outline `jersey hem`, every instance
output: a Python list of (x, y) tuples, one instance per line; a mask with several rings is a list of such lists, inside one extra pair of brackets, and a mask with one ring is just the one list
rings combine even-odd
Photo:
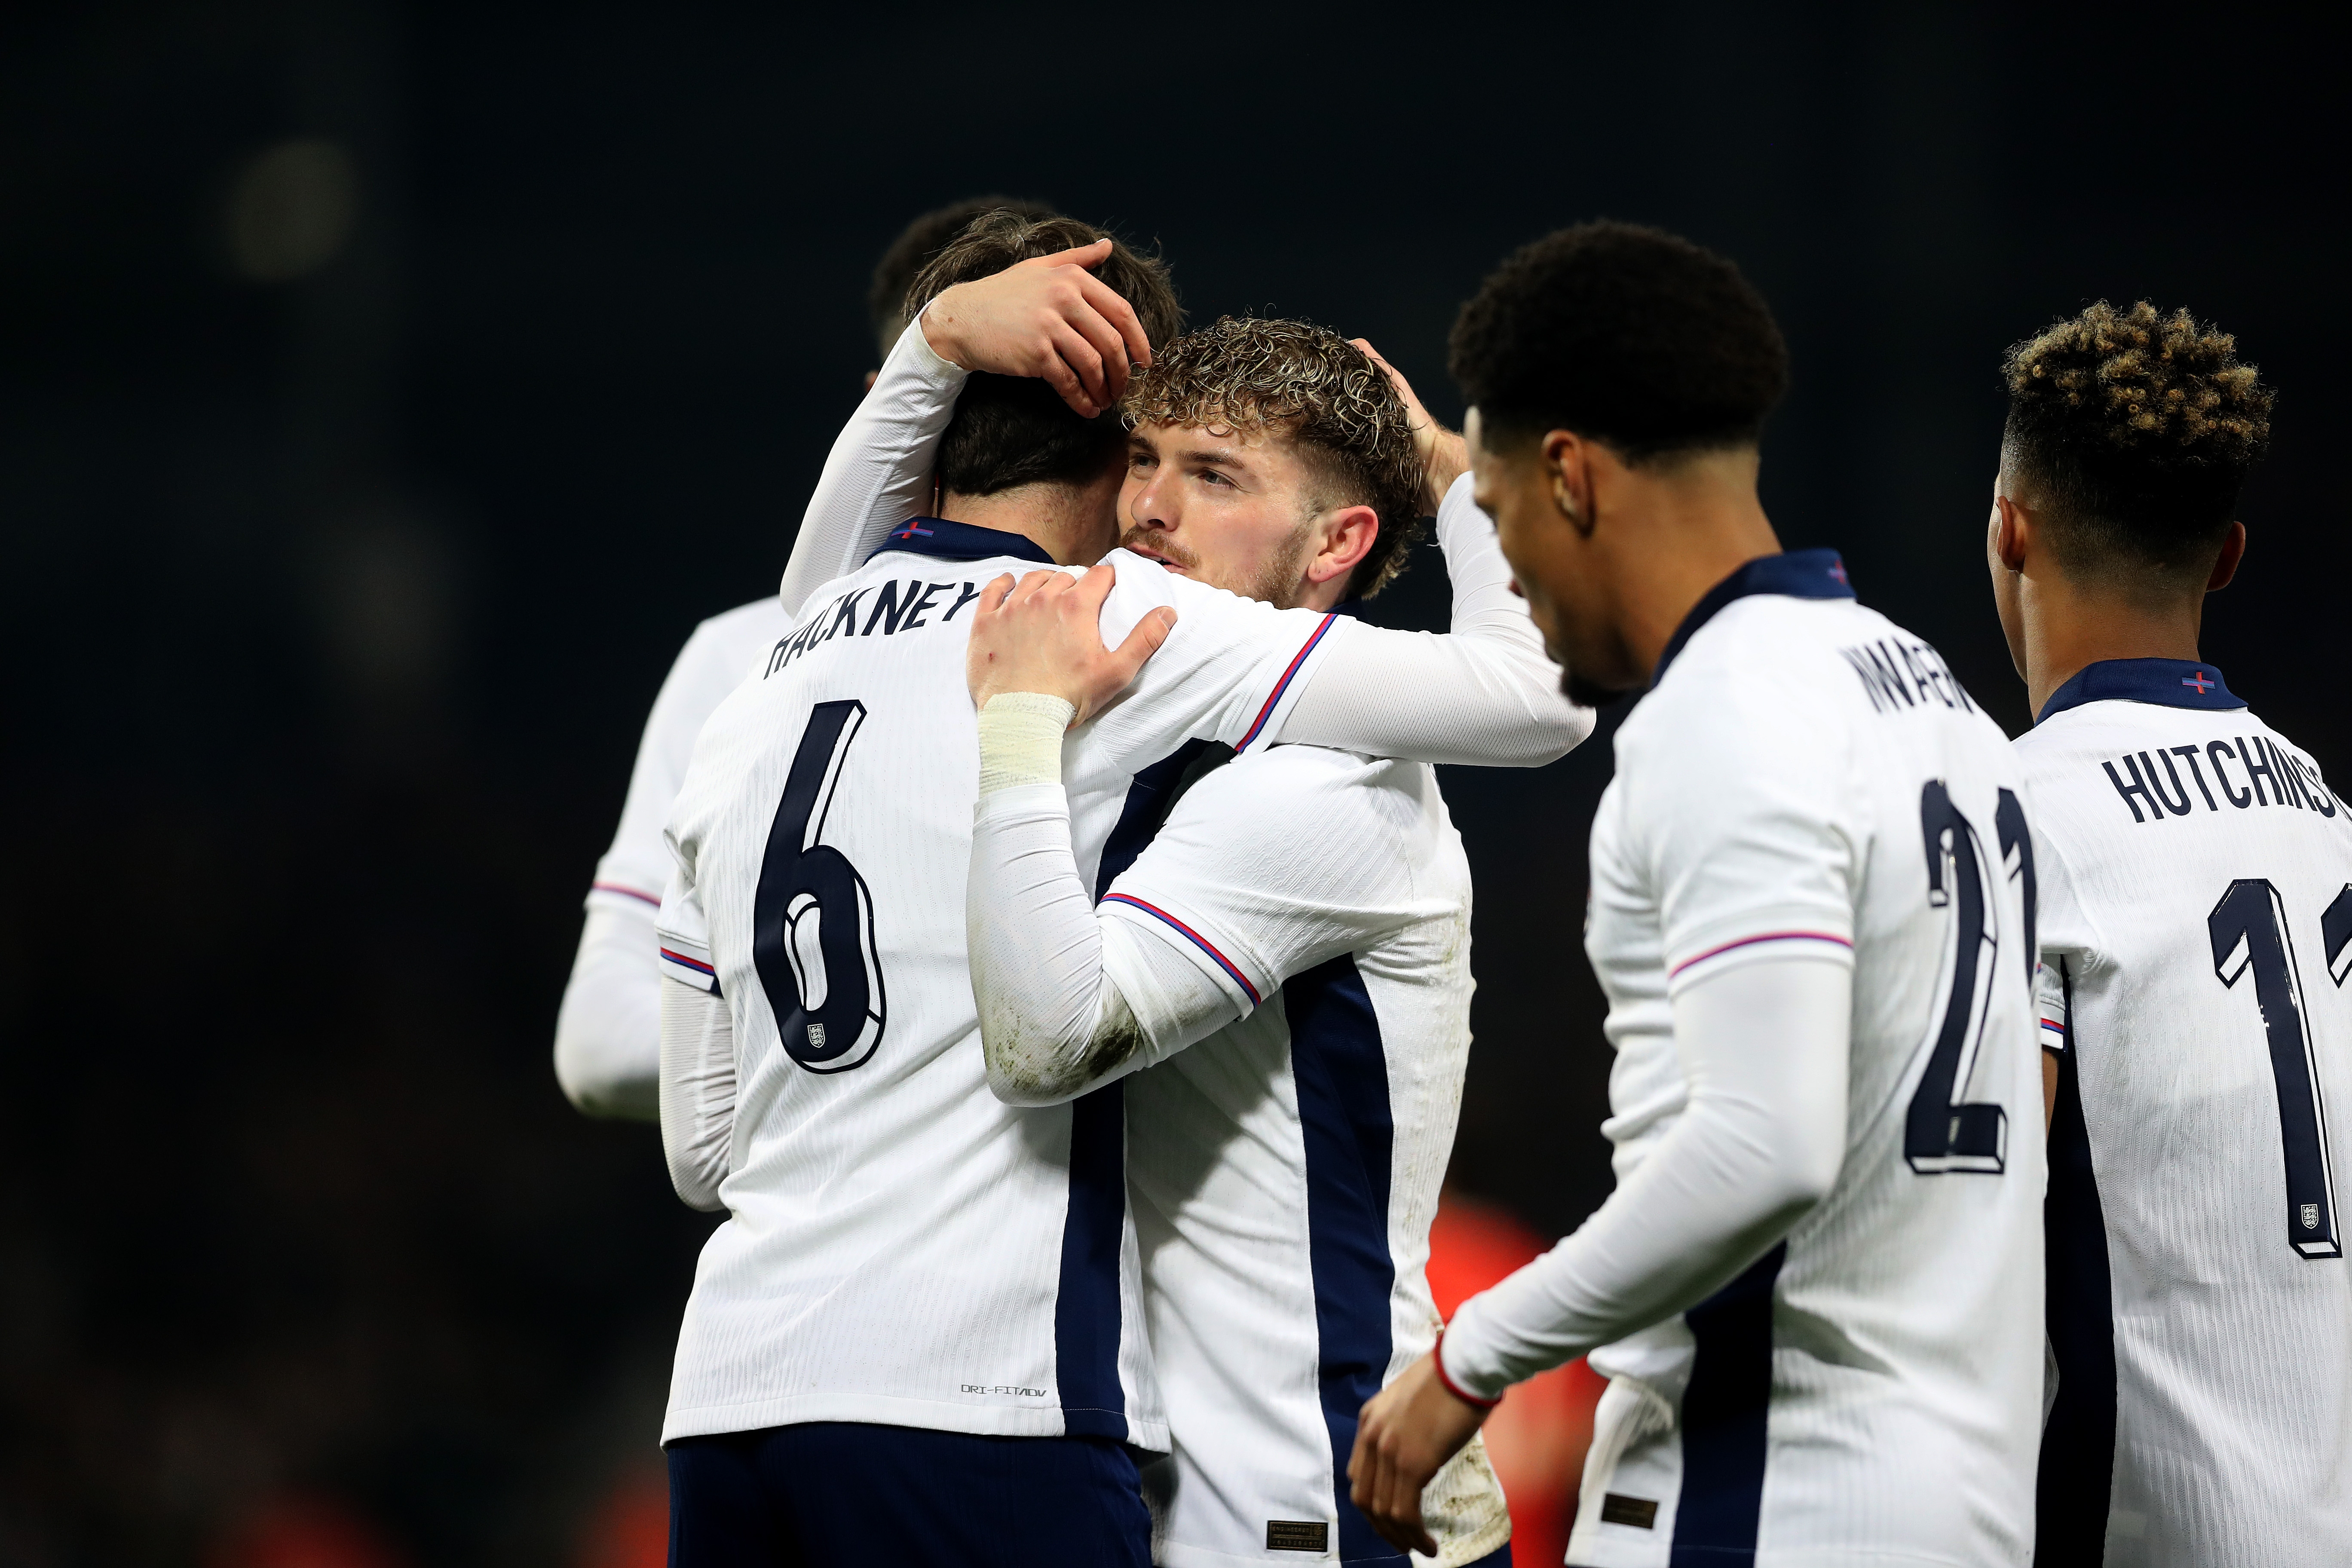
[[(1300, 1552), (1266, 1550), (1237, 1554), (1164, 1537), (1155, 1543), (1155, 1561), (1159, 1568), (1232, 1568), (1237, 1564), (1295, 1563), (1310, 1561), (1337, 1563), (1345, 1561), (1334, 1552), (1311, 1558)], [(1498, 1510), (1496, 1516), (1472, 1531), (1440, 1541), (1440, 1554), (1434, 1559), (1414, 1556), (1416, 1563), (1433, 1563), (1437, 1568), (1461, 1568), (1493, 1553), (1512, 1538), (1508, 1515)], [(1337, 1535), (1337, 1522), (1327, 1519), (1334, 1531)]]
[[(1724, 1560), (1752, 1563), (1754, 1568), (1970, 1568), (2000, 1558), (1966, 1558), (1901, 1552), (1793, 1546), (1788, 1548), (1756, 1550), (1751, 1556), (1723, 1552)], [(1586, 1540), (1582, 1529), (1570, 1538), (1567, 1560), (1570, 1568), (1660, 1568), (1674, 1550), (1671, 1538), (1662, 1541)], [(2007, 1560), (2021, 1568), (2031, 1558), (2015, 1558)]]
[[(832, 1421), (900, 1426), (982, 1436), (1057, 1437), (1068, 1436), (1061, 1408), (1022, 1409), (977, 1406), (954, 1403), (839, 1394), (814, 1394), (673, 1410), (666, 1417), (660, 1439), (665, 1445), (677, 1439), (759, 1430), (775, 1426)], [(1127, 1444), (1159, 1454), (1171, 1447), (1166, 1422), (1127, 1416)]]

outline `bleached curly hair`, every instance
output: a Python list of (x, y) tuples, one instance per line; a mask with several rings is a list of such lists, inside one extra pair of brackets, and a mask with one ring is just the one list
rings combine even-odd
[(2256, 367), (2237, 360), (2233, 336), (2199, 322), (2184, 309), (2166, 315), (2144, 300), (2123, 310), (2102, 300), (2009, 350), (2003, 364), (2011, 405), (2004, 437), (2004, 468), (2027, 479), (2058, 523), (2060, 557), (2079, 569), (2115, 555), (2165, 571), (2204, 571), (2234, 510), (2246, 478), (2267, 449), (2274, 393), (2261, 383)]
[(1317, 480), (1308, 501), (1314, 512), (1346, 505), (1370, 505), (1381, 520), (1376, 542), (1350, 574), (1348, 595), (1367, 598), (1394, 579), (1407, 563), (1410, 544), (1423, 534), (1423, 470), (1404, 403), (1385, 374), (1362, 351), (1323, 326), (1286, 320), (1226, 317), (1169, 342), (1128, 388), (1123, 409), (1129, 425), (1159, 424), (1269, 434), (1293, 443)]

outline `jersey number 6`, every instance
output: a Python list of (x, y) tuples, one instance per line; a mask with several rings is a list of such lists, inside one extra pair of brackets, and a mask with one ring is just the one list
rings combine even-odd
[(815, 705), (793, 761), (763, 857), (753, 907), (753, 959), (761, 986), (776, 1018), (783, 1048), (800, 1066), (814, 1073), (840, 1072), (865, 1065), (880, 1042), (886, 1024), (887, 999), (874, 940), (872, 900), (861, 876), (840, 850), (819, 842), (844, 760), (866, 711), (857, 700), (836, 700)]

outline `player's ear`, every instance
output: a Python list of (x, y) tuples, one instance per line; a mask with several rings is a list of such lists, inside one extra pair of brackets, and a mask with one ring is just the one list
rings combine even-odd
[(1377, 541), (1380, 526), (1378, 514), (1370, 506), (1356, 505), (1335, 510), (1321, 521), (1321, 545), (1307, 565), (1307, 581), (1321, 584), (1346, 574), (1362, 561)]
[(2247, 543), (2247, 531), (2242, 521), (2233, 520), (2224, 536), (2217, 560), (2209, 576), (2205, 591), (2209, 593), (2221, 590), (2230, 584), (2242, 562)]
[(1556, 429), (1544, 435), (1538, 447), (1539, 461), (1554, 508), (1580, 535), (1590, 535), (1593, 526), (1591, 465), (1591, 454), (1587, 443), (1574, 432)]
[(1996, 495), (1994, 517), (1991, 525), (1993, 531), (1993, 552), (2003, 567), (2011, 572), (2019, 572), (2023, 568), (2035, 530), (2032, 513), (2005, 495)]

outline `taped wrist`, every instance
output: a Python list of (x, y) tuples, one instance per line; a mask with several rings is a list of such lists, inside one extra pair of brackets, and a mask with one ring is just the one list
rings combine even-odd
[(991, 698), (978, 714), (978, 729), (981, 760), (979, 795), (983, 798), (1003, 789), (1042, 784), (1061, 784), (1061, 743), (1076, 710), (1066, 700), (1038, 693), (1003, 693)]

